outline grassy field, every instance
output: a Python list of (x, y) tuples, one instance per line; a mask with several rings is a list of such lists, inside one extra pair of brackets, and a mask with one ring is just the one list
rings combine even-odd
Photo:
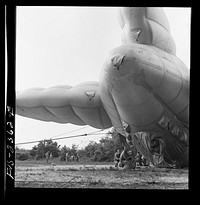
[(188, 189), (188, 169), (172, 169), (166, 168), (144, 167), (137, 167), (136, 169), (124, 171), (122, 170), (116, 170), (113, 163), (71, 162), (67, 164), (65, 162), (61, 162), (57, 160), (53, 160), (48, 162), (40, 160), (35, 162), (34, 160), (26, 161), (20, 161), (16, 160), (15, 177), (15, 187), (45, 188), (82, 188), (119, 189)]

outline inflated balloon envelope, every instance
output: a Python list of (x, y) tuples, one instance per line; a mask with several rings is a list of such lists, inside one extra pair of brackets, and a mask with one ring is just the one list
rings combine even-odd
[[(176, 50), (174, 41), (170, 33), (170, 29), (168, 21), (162, 8), (144, 7), (128, 7), (124, 8), (120, 8), (119, 15), (120, 24), (122, 28), (122, 45), (110, 51), (102, 69), (99, 82), (86, 82), (73, 87), (68, 85), (51, 87), (46, 89), (42, 88), (31, 89), (23, 91), (17, 93), (16, 106), (16, 110), (18, 115), (40, 120), (61, 123), (70, 123), (78, 125), (89, 125), (96, 128), (106, 129), (113, 126), (117, 131), (126, 137), (127, 135), (124, 124), (129, 125), (131, 129), (131, 135), (134, 146), (148, 159), (155, 165), (166, 167), (173, 167), (178, 168), (188, 166), (189, 132), (189, 70), (184, 64), (176, 55)], [(156, 155), (160, 159), (156, 162), (153, 160)]]

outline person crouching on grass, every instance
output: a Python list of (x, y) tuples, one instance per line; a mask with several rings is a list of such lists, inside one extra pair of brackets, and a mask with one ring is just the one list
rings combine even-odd
[(128, 151), (128, 149), (125, 145), (124, 148), (124, 149), (121, 154), (120, 157), (118, 165), (118, 167), (126, 170), (129, 169), (133, 168), (134, 169), (135, 169), (135, 165), (136, 165), (134, 157), (133, 152), (132, 150)]

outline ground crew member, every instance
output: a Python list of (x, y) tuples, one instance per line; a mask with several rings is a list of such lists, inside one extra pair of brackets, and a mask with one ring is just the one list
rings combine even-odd
[(49, 159), (50, 153), (50, 151), (49, 151), (45, 154), (46, 160), (47, 164)]
[(142, 154), (139, 152), (137, 152), (136, 159), (136, 163), (140, 166), (142, 166)]
[(125, 145), (124, 148), (124, 149), (120, 155), (119, 164), (118, 166), (123, 168), (126, 164), (130, 164), (130, 163), (132, 160), (132, 158), (130, 154), (132, 153), (128, 153), (128, 149)]
[(38, 155), (36, 155), (35, 158), (35, 164), (38, 158)]
[(79, 157), (78, 153), (75, 153), (75, 161), (78, 162), (79, 162)]
[(50, 155), (50, 159), (53, 159), (53, 156), (51, 152)]
[(118, 167), (118, 164), (120, 160), (120, 150), (118, 148), (116, 152), (115, 151), (114, 159), (115, 167)]
[(131, 146), (133, 146), (133, 144), (131, 134), (131, 129), (129, 125), (125, 128), (125, 130), (127, 134), (128, 135), (126, 139), (128, 144)]
[(66, 152), (65, 156), (66, 164), (68, 163), (68, 153)]

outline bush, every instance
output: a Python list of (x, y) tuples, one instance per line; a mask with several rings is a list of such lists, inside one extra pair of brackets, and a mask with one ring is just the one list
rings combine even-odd
[(17, 153), (16, 154), (16, 159), (22, 161), (26, 160), (31, 159), (31, 157), (29, 153), (25, 152), (19, 152)]
[(107, 136), (106, 137), (101, 139), (99, 143), (93, 142), (93, 141), (88, 144), (85, 148), (84, 151), (85, 151), (84, 155), (92, 160), (90, 161), (102, 162), (104, 161), (109, 162), (113, 161), (115, 149), (116, 149), (116, 142), (111, 138)]

